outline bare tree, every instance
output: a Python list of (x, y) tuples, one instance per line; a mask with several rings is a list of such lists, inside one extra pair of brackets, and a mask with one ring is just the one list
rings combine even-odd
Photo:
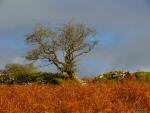
[[(73, 79), (72, 80), (76, 78), (75, 74), (76, 70), (76, 59), (80, 56), (86, 53), (89, 53), (93, 48), (96, 45), (97, 41), (92, 41), (87, 39), (89, 38), (93, 38), (91, 37), (95, 35), (95, 29), (93, 29), (83, 24), (77, 24), (70, 22), (66, 24), (64, 24), (57, 29), (54, 29), (56, 30), (46, 27), (42, 26), (38, 26), (33, 32), (28, 35), (26, 39), (27, 43), (32, 44), (34, 48), (30, 51), (27, 54), (26, 58), (29, 60), (37, 61), (38, 60), (46, 60), (50, 63), (48, 64), (54, 64), (60, 72), (64, 73), (64, 72), (68, 74), (69, 75), (69, 79)], [(60, 57), (60, 53), (62, 53), (63, 59), (63, 61)]]

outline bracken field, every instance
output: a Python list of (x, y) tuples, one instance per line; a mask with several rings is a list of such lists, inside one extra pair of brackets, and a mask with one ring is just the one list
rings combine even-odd
[(17, 84), (11, 85), (0, 85), (0, 113), (148, 113), (150, 110), (150, 84), (145, 82), (133, 80), (127, 80), (129, 81), (115, 82), (111, 82), (91, 83), (83, 85), (71, 83), (65, 83), (60, 85), (44, 84), (35, 84), (37, 83), (22, 85)]

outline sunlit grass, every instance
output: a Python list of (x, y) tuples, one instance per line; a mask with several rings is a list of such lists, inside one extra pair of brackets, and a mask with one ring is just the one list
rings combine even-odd
[(66, 84), (58, 85), (31, 84), (25, 85), (0, 85), (0, 113), (112, 113), (125, 113), (130, 112), (128, 113), (141, 112), (146, 112), (150, 111), (150, 84), (133, 80), (129, 80), (121, 83), (113, 82), (115, 83), (94, 83), (83, 85), (67, 83)]

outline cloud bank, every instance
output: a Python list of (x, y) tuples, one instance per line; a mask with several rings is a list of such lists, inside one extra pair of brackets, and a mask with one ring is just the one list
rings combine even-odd
[(49, 24), (55, 26), (73, 19), (78, 22), (83, 22), (96, 28), (97, 30), (97, 34), (96, 38), (100, 41), (98, 46), (89, 54), (81, 58), (79, 74), (82, 75), (94, 75), (106, 71), (114, 69), (140, 70), (150, 71), (150, 51), (149, 53), (150, 45), (150, 8), (150, 2), (147, 0), (61, 0), (63, 1), (57, 0), (3, 0), (0, 4), (0, 40), (1, 38), (0, 47), (0, 55), (1, 61), (1, 66), (10, 61), (16, 61), (16, 58), (20, 57), (24, 55), (23, 51), (27, 50), (27, 46), (24, 42), (25, 35), (30, 32), (31, 32), (34, 25), (40, 23), (45, 24)]

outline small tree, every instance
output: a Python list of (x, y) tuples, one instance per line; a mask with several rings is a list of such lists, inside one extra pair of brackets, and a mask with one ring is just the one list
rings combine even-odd
[(8, 64), (5, 66), (5, 70), (4, 70), (6, 74), (12, 74), (16, 75), (27, 74), (32, 73), (36, 71), (36, 67), (34, 66), (32, 65), (34, 64), (23, 64), (25, 65), (21, 64)]
[(3, 81), (8, 82), (19, 82), (28, 81), (33, 77), (32, 74), (33, 73), (37, 72), (36, 71), (36, 67), (32, 64), (23, 64), (25, 65), (21, 64), (7, 64), (5, 67), (4, 73), (5, 73), (3, 77), (6, 79)]
[[(86, 39), (89, 37), (95, 35), (95, 29), (93, 29), (84, 25), (85, 24), (78, 24), (70, 23), (70, 22), (61, 26), (57, 29), (53, 30), (50, 28), (49, 28), (42, 26), (38, 26), (33, 32), (28, 35), (26, 39), (27, 43), (29, 43), (33, 45), (32, 47), (34, 47), (31, 51), (27, 52), (27, 54), (26, 59), (35, 61), (40, 60), (46, 60), (50, 63), (48, 64), (54, 64), (60, 72), (64, 73), (64, 72), (68, 74), (70, 79), (72, 79), (72, 80), (76, 78), (75, 74), (76, 68), (76, 59), (80, 56), (86, 53), (89, 53), (93, 48), (96, 45), (97, 41), (91, 41)], [(59, 57), (60, 53), (62, 53), (63, 60)]]

